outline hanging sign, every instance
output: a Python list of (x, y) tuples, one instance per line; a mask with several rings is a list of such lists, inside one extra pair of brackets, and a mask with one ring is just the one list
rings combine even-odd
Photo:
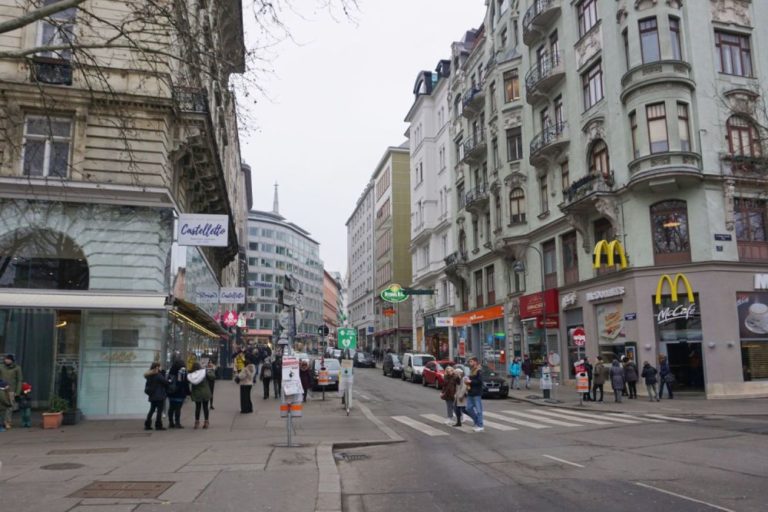
[(182, 246), (207, 246), (226, 247), (228, 244), (228, 229), (229, 219), (227, 215), (191, 214), (183, 214), (179, 214), (177, 236), (178, 244)]
[(241, 287), (232, 287), (228, 288), (221, 288), (219, 293), (220, 298), (219, 302), (223, 304), (245, 304), (246, 295), (245, 288)]
[(232, 327), (236, 326), (238, 319), (238, 315), (236, 311), (227, 311), (223, 317), (223, 321), (224, 325), (228, 327)]
[(573, 341), (575, 346), (580, 347), (585, 346), (586, 342), (586, 336), (585, 331), (583, 327), (578, 327), (572, 330), (572, 335)]
[(385, 301), (393, 303), (398, 303), (407, 300), (408, 296), (405, 292), (403, 288), (398, 284), (393, 284), (387, 288), (380, 293), (380, 297)]
[(219, 301), (219, 288), (197, 288), (194, 292), (194, 298), (193, 300), (195, 304), (217, 304)]

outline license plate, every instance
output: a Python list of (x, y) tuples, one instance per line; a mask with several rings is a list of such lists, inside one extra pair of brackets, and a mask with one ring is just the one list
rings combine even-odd
[(498, 392), (499, 390), (499, 388), (497, 387), (489, 387), (488, 390), (490, 392)]

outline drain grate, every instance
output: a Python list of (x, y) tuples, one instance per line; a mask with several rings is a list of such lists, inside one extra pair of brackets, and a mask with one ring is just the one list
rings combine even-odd
[(92, 454), (98, 454), (121, 453), (128, 452), (130, 448), (96, 448), (94, 449), (67, 449), (53, 450), (48, 452), (47, 455), (69, 455)]
[(76, 491), (67, 497), (76, 498), (157, 498), (176, 482), (151, 481), (141, 482), (119, 481), (96, 481)]
[(370, 458), (370, 456), (366, 454), (352, 454), (341, 452), (333, 454), (337, 460), (342, 460), (346, 462), (351, 462), (365, 460)]
[(52, 464), (41, 466), (41, 469), (46, 470), (71, 470), (80, 468), (85, 467), (85, 465), (76, 463), (55, 463)]

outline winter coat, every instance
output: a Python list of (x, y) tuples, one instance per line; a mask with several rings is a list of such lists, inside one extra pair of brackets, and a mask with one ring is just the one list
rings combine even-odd
[(190, 394), (189, 383), (187, 379), (187, 372), (185, 367), (180, 365), (173, 365), (169, 371), (168, 378), (168, 383), (167, 394), (169, 399), (176, 401), (182, 401)]
[(518, 377), (521, 375), (522, 369), (521, 365), (518, 361), (514, 361), (516, 362), (511, 363), (508, 370), (509, 371), (509, 375), (513, 377)]
[(454, 397), (456, 406), (461, 407), (466, 406), (467, 400), (467, 394), (468, 390), (463, 377), (457, 382), (456, 390)]
[(21, 394), (21, 388), (23, 380), (21, 368), (16, 363), (12, 363), (9, 365), (0, 362), (0, 380), (4, 380), (8, 385), (8, 391), (17, 395)]
[(212, 395), (208, 380), (215, 377), (215, 373), (210, 369), (206, 371), (206, 378), (196, 385), (194, 384), (191, 385), (191, 399), (195, 402), (206, 402), (211, 401)]
[(20, 409), (31, 409), (32, 406), (31, 393), (23, 393), (16, 396), (17, 401)]
[(638, 375), (638, 369), (635, 363), (629, 360), (624, 366), (624, 378), (627, 383), (632, 383), (637, 382), (639, 378)]
[(6, 410), (12, 407), (12, 402), (9, 395), (10, 387), (6, 388), (0, 390), (0, 421), (3, 420), (2, 416)]
[(443, 389), (441, 395), (441, 399), (451, 401), (455, 400), (455, 396), (457, 391), (458, 382), (458, 378), (454, 375), (446, 375), (444, 379)]
[(271, 358), (267, 357), (262, 364), (259, 376), (261, 380), (268, 380), (272, 378), (272, 365)]
[(607, 367), (601, 362), (595, 365), (594, 370), (593, 381), (595, 385), (604, 385), (607, 380), (608, 380), (609, 376), (609, 371)]
[(312, 373), (311, 369), (308, 367), (306, 368), (300, 368), (299, 374), (301, 382), (303, 389), (307, 390), (311, 387)]
[(587, 373), (588, 379), (590, 381), (592, 381), (593, 377), (593, 367), (591, 363), (587, 362), (584, 363), (585, 372)]
[(527, 360), (524, 360), (521, 366), (523, 373), (527, 376), (533, 376), (534, 370), (534, 366), (531, 360), (529, 359), (525, 359)]
[(659, 370), (659, 374), (662, 380), (664, 380), (667, 375), (672, 372), (671, 371), (668, 362), (666, 360), (661, 363), (660, 362)]
[(143, 373), (146, 380), (146, 388), (148, 391), (148, 401), (153, 402), (161, 402), (166, 400), (167, 394), (168, 381), (166, 380), (165, 373), (158, 369), (154, 369)]
[(657, 383), (657, 378), (656, 376), (658, 372), (655, 368), (649, 364), (644, 365), (641, 376), (645, 379), (645, 385), (652, 385)]
[(240, 386), (252, 386), (255, 377), (256, 369), (253, 364), (248, 364), (238, 373), (239, 383)]
[(611, 366), (610, 370), (609, 370), (612, 388), (615, 390), (618, 389), (623, 389), (625, 383), (624, 370), (618, 362), (616, 364)]
[(272, 378), (278, 382), (282, 380), (282, 357), (275, 357), (272, 363)]
[(481, 372), (479, 366), (478, 368), (470, 372), (470, 385), (468, 393), (469, 396), (482, 396), (483, 388), (482, 372)]
[(245, 355), (242, 351), (236, 355), (234, 362), (235, 364), (235, 369), (238, 373), (243, 370), (244, 367), (246, 366), (245, 361)]

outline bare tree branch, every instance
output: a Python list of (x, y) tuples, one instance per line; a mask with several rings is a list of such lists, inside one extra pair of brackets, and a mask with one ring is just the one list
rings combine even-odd
[(51, 16), (67, 9), (78, 6), (87, 0), (61, 0), (61, 1), (36, 9), (16, 18), (0, 23), (0, 34), (2, 34), (21, 28), (37, 21)]

